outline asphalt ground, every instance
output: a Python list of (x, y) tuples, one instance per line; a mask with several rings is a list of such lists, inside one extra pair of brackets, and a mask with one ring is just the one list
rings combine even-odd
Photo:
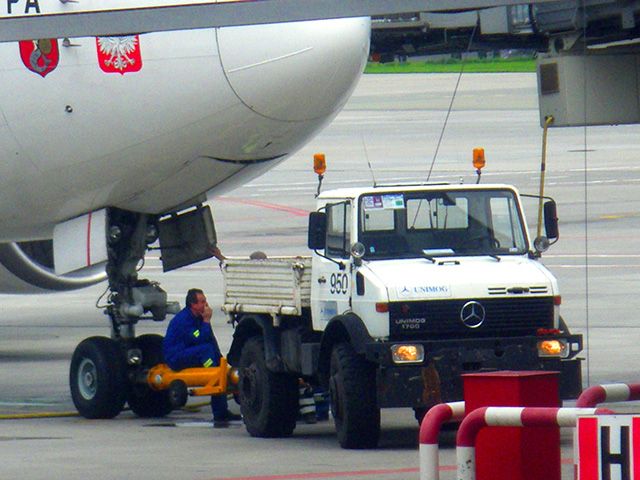
[[(71, 293), (27, 296), (0, 295), (0, 478), (1, 479), (194, 479), (259, 480), (325, 478), (418, 479), (418, 426), (411, 411), (396, 409), (383, 410), (381, 448), (374, 451), (346, 451), (339, 448), (330, 422), (298, 426), (290, 439), (253, 439), (240, 424), (216, 430), (208, 423), (210, 412), (193, 398), (194, 412), (177, 411), (162, 420), (139, 419), (126, 410), (114, 420), (94, 421), (62, 414), (73, 411), (68, 385), (69, 362), (75, 346), (86, 337), (109, 334), (107, 318), (93, 305), (106, 287), (102, 285)], [(458, 77), (454, 74), (366, 75), (342, 113), (311, 144), (263, 176), (212, 202), (220, 244), (225, 255), (245, 257), (259, 249), (271, 256), (306, 254), (306, 215), (314, 208), (317, 179), (312, 169), (312, 153), (325, 152), (328, 163), (322, 189), (384, 182), (417, 181), (429, 180), (475, 183), (470, 154), (474, 147), (483, 146), (488, 160), (481, 182), (512, 183), (524, 193), (537, 193), (542, 136), (537, 109), (535, 74), (472, 74), (463, 76), (444, 133), (443, 126)], [(640, 127), (633, 126), (552, 129), (549, 134), (546, 192), (558, 201), (561, 237), (542, 260), (557, 276), (562, 292), (562, 315), (573, 331), (585, 335), (584, 384), (635, 382), (640, 355), (639, 296), (635, 293), (640, 279), (640, 246), (637, 241), (640, 213)], [(152, 251), (140, 275), (161, 282), (171, 299), (182, 302), (188, 287), (203, 287), (212, 305), (221, 304), (222, 279), (217, 262), (209, 261), (163, 275), (157, 256)], [(453, 438), (447, 435), (441, 450), (441, 478), (455, 478)], [(563, 478), (570, 478), (572, 467), (571, 429), (562, 429)], [(221, 312), (215, 310), (214, 327), (223, 351), (229, 346), (232, 332)], [(139, 324), (138, 333), (164, 333), (166, 323)], [(3, 417), (51, 413), (62, 415), (51, 418), (7, 419)], [(618, 404), (616, 410), (635, 411), (637, 404)], [(532, 229), (536, 211), (533, 203), (528, 210)], [(441, 135), (442, 139), (435, 162), (434, 155)]]

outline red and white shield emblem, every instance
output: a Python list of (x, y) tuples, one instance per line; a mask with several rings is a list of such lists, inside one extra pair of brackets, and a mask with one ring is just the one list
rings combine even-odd
[(96, 37), (98, 60), (101, 69), (107, 73), (119, 73), (123, 75), (126, 73), (139, 71), (142, 67), (142, 61), (140, 49), (139, 36), (133, 36), (103, 37)]
[(30, 70), (44, 77), (57, 67), (59, 60), (59, 52), (57, 39), (40, 39), (38, 40), (28, 40), (19, 42), (20, 56), (25, 66)]

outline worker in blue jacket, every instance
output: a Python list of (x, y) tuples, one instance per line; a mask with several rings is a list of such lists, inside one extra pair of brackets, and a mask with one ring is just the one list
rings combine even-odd
[[(189, 289), (186, 298), (186, 307), (176, 314), (169, 324), (163, 343), (163, 349), (164, 359), (171, 369), (178, 371), (185, 368), (198, 367), (210, 367), (219, 366), (221, 354), (217, 341), (213, 333), (211, 325), (212, 311), (202, 290), (198, 289)], [(240, 420), (242, 416), (229, 412), (226, 395), (212, 396), (211, 402), (214, 424), (234, 420)]]

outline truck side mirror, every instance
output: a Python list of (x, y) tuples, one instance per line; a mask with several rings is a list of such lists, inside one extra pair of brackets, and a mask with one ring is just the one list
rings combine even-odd
[(314, 250), (324, 249), (326, 244), (326, 213), (322, 212), (312, 212), (309, 214), (308, 235), (308, 248)]
[(544, 203), (544, 222), (546, 235), (548, 239), (552, 241), (557, 240), (559, 236), (559, 232), (557, 212), (556, 204), (554, 200), (550, 200)]

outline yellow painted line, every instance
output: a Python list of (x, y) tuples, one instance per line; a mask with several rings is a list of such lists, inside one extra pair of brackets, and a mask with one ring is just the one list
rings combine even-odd
[(51, 418), (76, 417), (80, 415), (78, 412), (38, 412), (36, 413), (12, 414), (0, 414), (0, 420), (28, 419)]
[[(33, 412), (35, 413), (0, 414), (0, 420), (9, 420), (30, 419), (53, 418), (78, 417), (81, 415), (77, 412)], [(210, 402), (201, 402), (185, 406), (181, 410), (193, 413), (199, 411), (200, 408), (210, 405)], [(124, 411), (129, 409), (125, 409)]]

